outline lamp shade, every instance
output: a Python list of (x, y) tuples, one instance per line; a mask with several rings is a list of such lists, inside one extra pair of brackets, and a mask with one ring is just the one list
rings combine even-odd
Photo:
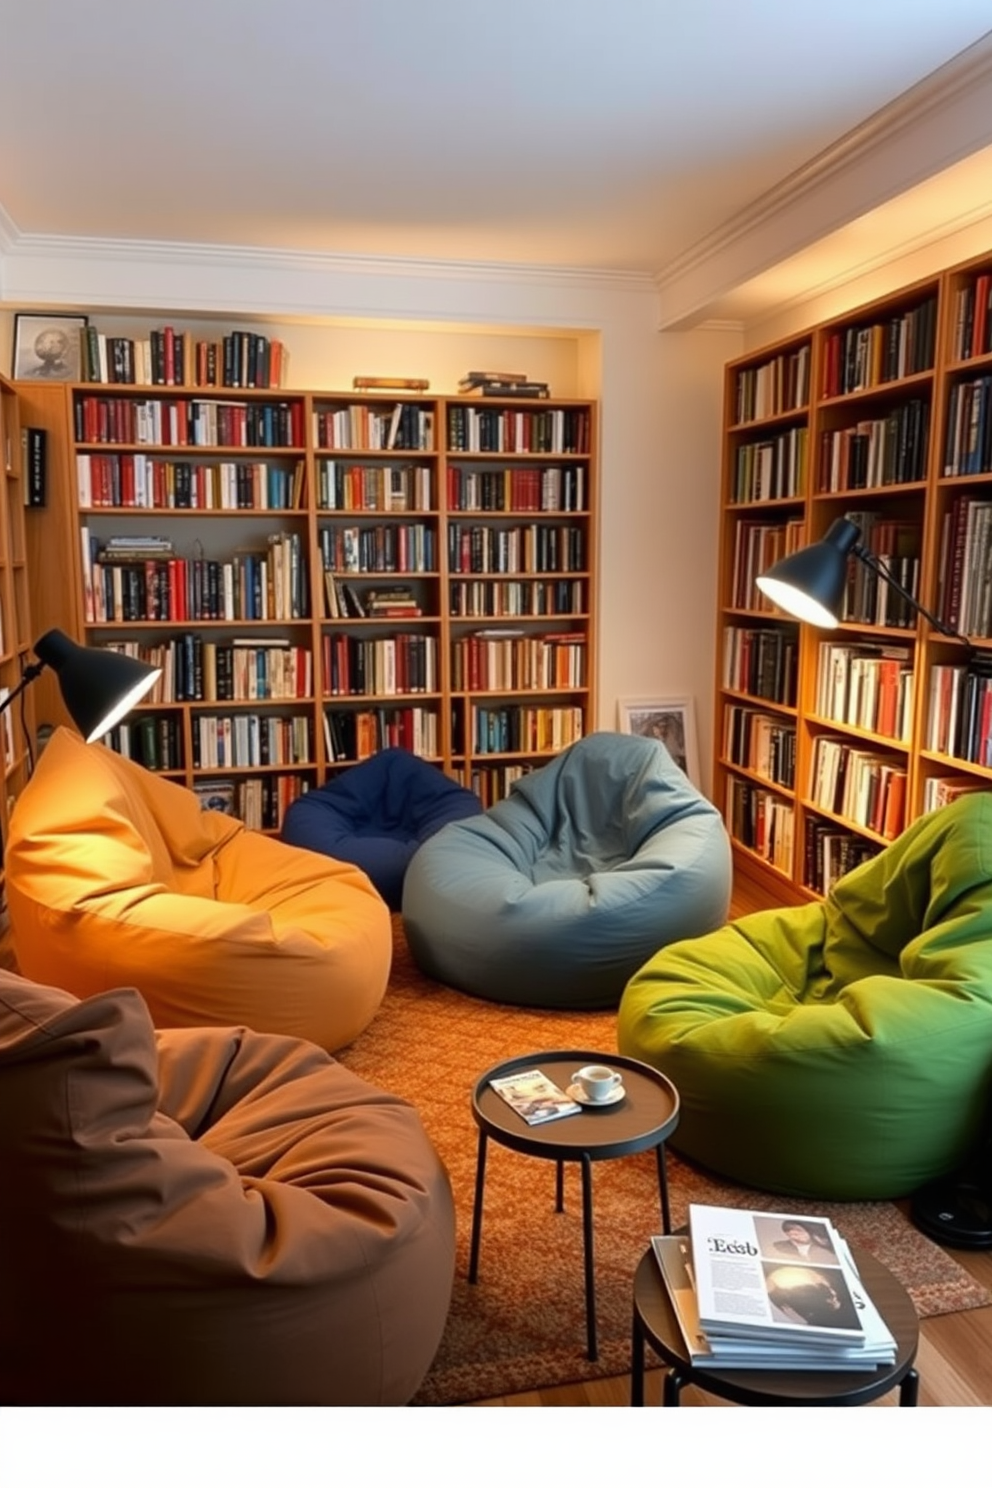
[(137, 659), (112, 650), (80, 646), (60, 630), (54, 628), (41, 637), (33, 647), (39, 662), (51, 668), (56, 674), (64, 703), (74, 723), (88, 743), (97, 740), (112, 727), (151, 689), (161, 670)]
[(786, 612), (802, 620), (828, 628), (836, 627), (847, 580), (848, 558), (856, 550), (861, 534), (856, 524), (845, 518), (837, 518), (822, 539), (783, 558), (755, 581), (759, 590)]

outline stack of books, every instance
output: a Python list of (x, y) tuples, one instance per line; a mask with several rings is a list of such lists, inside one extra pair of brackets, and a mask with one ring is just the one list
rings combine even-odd
[(467, 372), (458, 384), (458, 391), (463, 394), (487, 397), (519, 397), (547, 399), (550, 395), (549, 383), (529, 380), (526, 374), (510, 372), (476, 370)]
[(870, 1370), (895, 1361), (895, 1339), (861, 1283), (847, 1243), (827, 1218), (690, 1205), (688, 1235), (653, 1236), (652, 1246), (693, 1366), (718, 1369)]

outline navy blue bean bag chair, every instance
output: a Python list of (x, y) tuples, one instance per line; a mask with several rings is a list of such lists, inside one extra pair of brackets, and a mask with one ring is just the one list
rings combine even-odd
[(336, 775), (322, 786), (305, 793), (288, 808), (280, 835), (285, 842), (361, 867), (392, 911), (400, 909), (404, 877), (410, 859), (421, 844), (445, 825), (483, 811), (477, 796), (451, 780), (437, 767), (402, 748), (386, 749)]
[(476, 819), (450, 825), (421, 847), (410, 864), (404, 887), (403, 914), (408, 943), (419, 968), (435, 979), (481, 997), (508, 1004), (579, 1010), (617, 1006), (628, 980), (662, 945), (721, 927), (728, 913), (731, 881), (730, 842), (720, 815), (676, 765), (661, 741), (605, 731), (586, 736), (541, 768), (515, 782), (509, 795)]

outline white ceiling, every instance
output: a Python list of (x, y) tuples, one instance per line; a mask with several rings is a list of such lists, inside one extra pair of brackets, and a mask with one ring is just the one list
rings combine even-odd
[[(992, 20), (989, 0), (837, 0), (818, 8), (777, 0), (361, 0), (3, 0), (0, 10), (0, 223), (7, 243), (78, 240), (206, 245), (629, 272), (663, 277), (850, 131), (982, 37)], [(914, 161), (907, 160), (895, 190), (914, 184)]]

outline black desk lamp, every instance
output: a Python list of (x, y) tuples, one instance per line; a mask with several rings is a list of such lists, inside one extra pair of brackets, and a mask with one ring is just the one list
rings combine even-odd
[(32, 647), (38, 660), (25, 668), (19, 683), (0, 704), (1, 714), (48, 665), (56, 673), (64, 703), (74, 723), (88, 743), (99, 739), (123, 717), (153, 686), (161, 670), (117, 651), (80, 646), (58, 629), (52, 629), (43, 635)]
[[(824, 538), (785, 557), (756, 579), (758, 589), (785, 611), (798, 618), (826, 628), (836, 628), (846, 585), (849, 557), (854, 556), (889, 584), (940, 633), (962, 642), (970, 655), (974, 651), (967, 639), (930, 612), (890, 574), (885, 564), (862, 543), (860, 528), (847, 518), (833, 521)], [(958, 1174), (937, 1179), (921, 1188), (912, 1198), (911, 1211), (915, 1225), (939, 1242), (957, 1248), (992, 1248), (992, 1151), (992, 1135), (987, 1134), (971, 1165)]]
[(837, 518), (822, 539), (783, 558), (755, 581), (759, 590), (788, 613), (800, 619), (825, 628), (836, 628), (846, 586), (849, 557), (853, 556), (887, 583), (938, 631), (962, 642), (971, 650), (966, 638), (929, 611), (890, 573), (887, 567), (861, 540), (861, 529), (848, 518)]

